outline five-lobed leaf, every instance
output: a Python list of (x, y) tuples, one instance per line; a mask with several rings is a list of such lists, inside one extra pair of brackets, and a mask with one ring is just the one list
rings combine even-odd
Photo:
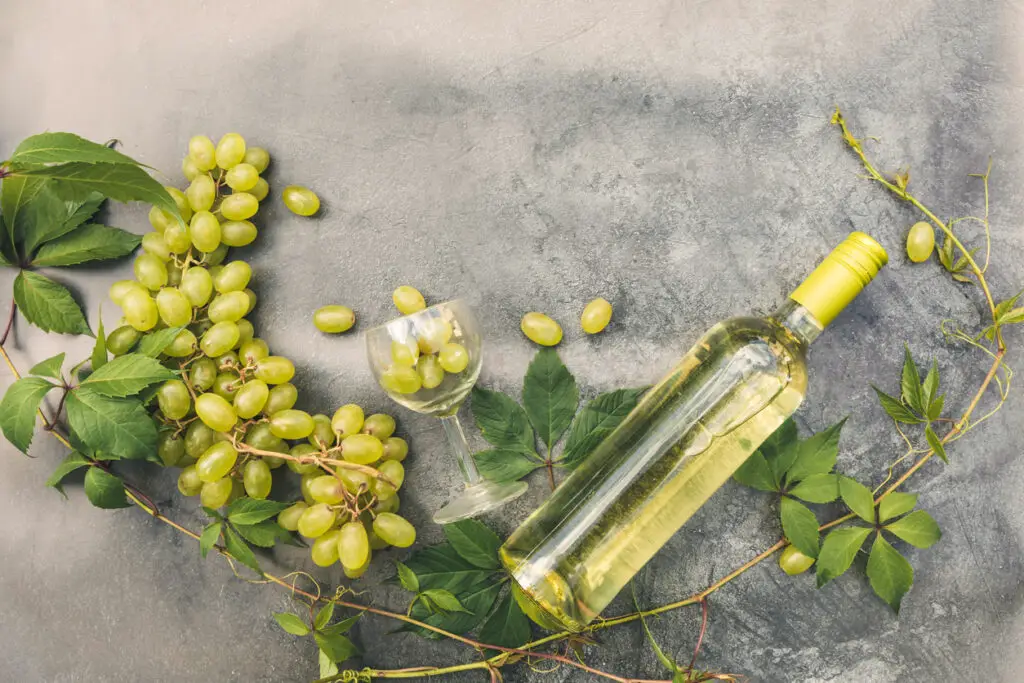
[(69, 393), (66, 403), (69, 426), (80, 441), (94, 451), (106, 453), (116, 458), (143, 459), (155, 457), (157, 442), (157, 431), (153, 421), (140, 402), (133, 399), (117, 399), (106, 397), (87, 388), (81, 387)]
[(88, 335), (92, 333), (82, 311), (68, 290), (62, 285), (38, 273), (22, 270), (15, 279), (13, 288), (15, 300), (26, 320), (47, 332), (57, 332), (63, 334), (83, 334)]
[(789, 494), (802, 500), (813, 503), (826, 503), (834, 501), (839, 494), (837, 475), (829, 473), (809, 475), (788, 491)]
[(214, 546), (219, 539), (223, 528), (223, 523), (219, 521), (215, 521), (205, 527), (200, 537), (200, 550), (202, 558), (206, 558), (207, 554)]
[(941, 440), (931, 427), (931, 425), (927, 425), (925, 431), (926, 439), (929, 445), (936, 455), (941, 458), (944, 462), (948, 464), (948, 458), (943, 444)]
[(66, 354), (62, 352), (56, 355), (38, 363), (29, 370), (29, 374), (39, 376), (48, 377), (62, 381), (62, 369)]
[(84, 490), (88, 499), (94, 506), (105, 509), (112, 509), (128, 507), (132, 504), (128, 499), (122, 480), (99, 467), (91, 467), (85, 475)]
[(470, 564), (483, 569), (498, 569), (500, 565), (498, 559), (498, 551), (503, 541), (487, 526), (475, 519), (466, 519), (442, 526), (445, 535), (455, 552)]
[(97, 224), (85, 224), (68, 234), (42, 246), (33, 259), (33, 265), (41, 267), (67, 266), (102, 260), (119, 258), (131, 254), (141, 242), (141, 237), (121, 229)]
[(529, 455), (519, 450), (499, 448), (476, 452), (473, 456), (479, 472), (486, 479), (499, 483), (518, 480), (534, 470), (544, 466), (543, 462), (534, 454)]
[(417, 576), (408, 566), (401, 562), (396, 560), (395, 563), (397, 572), (397, 576), (400, 583), (405, 590), (415, 593), (419, 593), (419, 582)]
[(21, 451), (27, 454), (34, 434), (37, 411), (44, 397), (54, 386), (49, 380), (37, 377), (26, 377), (18, 380), (8, 388), (0, 403), (0, 429), (9, 442)]
[(505, 394), (477, 386), (473, 389), (471, 406), (473, 415), (477, 425), (485, 439), (496, 447), (527, 452), (535, 452), (535, 437), (525, 410), (515, 401)]
[(766, 458), (759, 452), (754, 452), (738, 469), (732, 476), (739, 484), (763, 491), (779, 491), (779, 486), (774, 474)]
[(873, 543), (867, 565), (867, 574), (871, 585), (876, 594), (880, 597), (898, 614), (903, 596), (909, 591), (913, 583), (913, 570), (909, 562), (885, 540), (880, 532)]
[(816, 581), (819, 588), (848, 570), (852, 564), (859, 550), (872, 531), (870, 528), (855, 526), (833, 529), (824, 539), (816, 563)]
[(941, 538), (941, 530), (933, 518), (923, 510), (917, 510), (893, 522), (887, 524), (884, 528), (906, 542), (918, 548), (929, 548)]
[(524, 381), (522, 396), (524, 409), (537, 434), (550, 450), (569, 426), (576, 412), (579, 400), (579, 394), (575, 379), (561, 360), (556, 350), (549, 348), (538, 351), (529, 366)]
[(46, 481), (47, 486), (54, 488), (66, 498), (67, 497), (63, 489), (62, 482), (71, 473), (91, 464), (87, 458), (77, 451), (71, 451), (57, 467)]
[(571, 469), (576, 467), (586, 459), (597, 445), (613, 431), (638, 404), (646, 388), (634, 388), (613, 391), (600, 394), (586, 405), (573, 422), (559, 464)]
[(786, 481), (791, 484), (799, 481), (813, 474), (823, 474), (831, 472), (835, 465), (838, 454), (838, 444), (841, 430), (847, 418), (844, 419), (822, 431), (817, 433), (806, 439), (800, 441), (796, 458), (786, 473)]
[(301, 637), (309, 634), (310, 630), (308, 626), (299, 616), (292, 613), (284, 612), (272, 613), (279, 626), (287, 633)]
[(140, 354), (128, 354), (114, 359), (90, 375), (81, 385), (105, 396), (116, 398), (121, 398), (137, 394), (150, 385), (175, 378), (177, 374), (164, 366), (153, 358)]
[(924, 414), (927, 408), (919, 372), (913, 359), (908, 345), (905, 345), (905, 351), (904, 362), (901, 375), (901, 396), (904, 403), (919, 414)]
[(811, 510), (797, 501), (787, 497), (782, 497), (780, 504), (780, 514), (782, 527), (786, 537), (800, 552), (810, 557), (817, 557), (819, 552), (819, 535), (817, 518)]
[(529, 641), (531, 629), (529, 620), (516, 601), (512, 598), (511, 593), (507, 592), (494, 610), (488, 617), (481, 627), (478, 638), (481, 642), (506, 647), (517, 647)]
[(874, 498), (870, 489), (849, 477), (839, 475), (839, 491), (845, 504), (849, 507), (852, 512), (865, 521), (871, 524), (875, 524), (875, 513)]

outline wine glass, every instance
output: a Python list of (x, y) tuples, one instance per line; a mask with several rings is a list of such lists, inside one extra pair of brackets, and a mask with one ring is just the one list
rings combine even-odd
[(372, 372), (380, 385), (393, 400), (413, 411), (439, 417), (465, 482), (465, 489), (433, 516), (435, 523), (445, 524), (477, 515), (500, 506), (522, 495), (528, 489), (525, 482), (495, 483), (482, 478), (476, 467), (456, 413), (479, 377), (482, 359), (481, 336), (477, 322), (469, 307), (460, 299), (435, 305), (376, 327), (366, 332), (366, 346)]

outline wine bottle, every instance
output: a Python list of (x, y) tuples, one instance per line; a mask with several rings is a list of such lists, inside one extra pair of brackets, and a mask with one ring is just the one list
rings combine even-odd
[(805, 355), (807, 347), (888, 261), (885, 250), (868, 235), (854, 231), (793, 292), (782, 307), (768, 318), (740, 317), (714, 325), (667, 376), (649, 390), (633, 411), (597, 446), (582, 465), (509, 537), (499, 554), (521, 590), (515, 592), (528, 613), (535, 615), (538, 606), (566, 629), (578, 631), (597, 616), (641, 568), (698, 509), (797, 408), (805, 396), (807, 378)]

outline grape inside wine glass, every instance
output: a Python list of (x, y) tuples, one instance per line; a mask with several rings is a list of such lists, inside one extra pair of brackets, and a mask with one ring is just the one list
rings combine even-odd
[(526, 482), (495, 483), (482, 478), (475, 465), (457, 415), (458, 409), (478, 379), (482, 361), (482, 340), (477, 322), (470, 308), (460, 299), (435, 305), (371, 329), (366, 334), (367, 351), (371, 368), (379, 384), (394, 401), (416, 412), (439, 417), (464, 479), (465, 489), (432, 517), (436, 523), (445, 524), (476, 515), (500, 506), (523, 494), (527, 488)]

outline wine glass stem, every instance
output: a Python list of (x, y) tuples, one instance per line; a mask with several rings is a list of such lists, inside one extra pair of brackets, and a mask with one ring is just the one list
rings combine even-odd
[(449, 442), (456, 455), (460, 469), (467, 486), (471, 486), (478, 483), (481, 479), (472, 457), (469, 446), (458, 418), (455, 414), (441, 417), (441, 422)]

